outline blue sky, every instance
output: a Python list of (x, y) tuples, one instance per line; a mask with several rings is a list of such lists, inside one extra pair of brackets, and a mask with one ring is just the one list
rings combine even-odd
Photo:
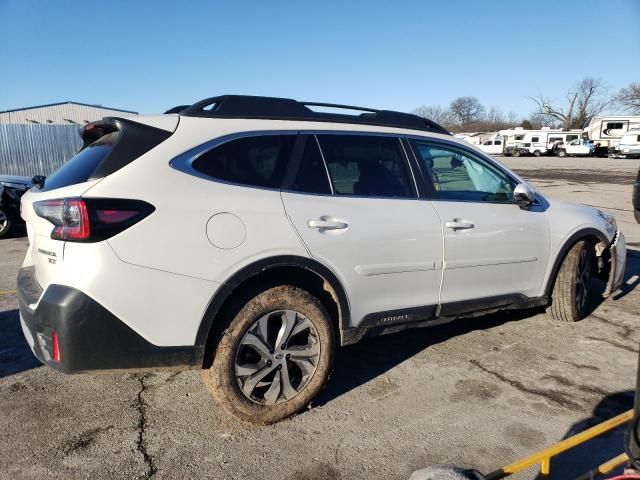
[(300, 99), (352, 104), (407, 111), (424, 104), (447, 104), (459, 95), (477, 96), (483, 104), (526, 115), (533, 109), (529, 97), (540, 91), (553, 98), (561, 98), (571, 85), (585, 76), (603, 77), (613, 92), (640, 78), (640, 0), (539, 0), (535, 2), (499, 1), (319, 1), (315, 2), (271, 1), (254, 2), (236, 1), (63, 1), (0, 0), (0, 110), (70, 100), (147, 112), (157, 112), (213, 95), (229, 93), (283, 96)]

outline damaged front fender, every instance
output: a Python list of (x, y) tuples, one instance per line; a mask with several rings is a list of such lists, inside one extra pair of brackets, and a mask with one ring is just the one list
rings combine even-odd
[(623, 281), (626, 264), (626, 255), (627, 255), (625, 238), (622, 232), (618, 231), (609, 247), (610, 269), (606, 288), (604, 294), (605, 299), (619, 289)]

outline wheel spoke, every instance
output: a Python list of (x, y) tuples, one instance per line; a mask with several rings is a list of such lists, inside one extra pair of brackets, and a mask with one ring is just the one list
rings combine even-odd
[(247, 332), (240, 345), (248, 346), (252, 348), (263, 358), (267, 359), (271, 357), (271, 352), (270, 348), (266, 345), (262, 339), (258, 337), (255, 333), (251, 332)]
[(312, 325), (310, 321), (306, 318), (302, 318), (304, 319), (298, 320), (298, 321), (294, 328), (289, 335), (289, 337), (287, 341), (296, 335), (306, 330), (310, 329)]
[(289, 354), (292, 359), (301, 358), (310, 358), (316, 356), (320, 353), (320, 346), (317, 342), (312, 344), (304, 346), (297, 346), (284, 350), (284, 353)]
[(250, 398), (254, 390), (259, 382), (266, 376), (274, 370), (275, 364), (270, 366), (266, 366), (257, 372), (247, 378), (242, 385), (242, 389), (245, 394)]
[(259, 371), (265, 364), (259, 363), (255, 363), (240, 365), (236, 364), (235, 369), (236, 375), (242, 377), (246, 376), (251, 375)]
[(296, 312), (291, 311), (287, 310), (281, 316), (282, 320), (282, 324), (277, 336), (275, 347), (283, 345), (288, 341), (293, 330), (296, 324), (297, 315)]
[(257, 321), (257, 329), (258, 333), (268, 347), (269, 342), (268, 335), (268, 326), (269, 322), (270, 314), (266, 314)]
[(283, 362), (282, 369), (280, 370), (280, 374), (282, 382), (282, 393), (285, 399), (288, 400), (294, 397), (298, 393), (291, 384), (289, 374), (287, 362)]
[(280, 371), (277, 371), (271, 384), (271, 385), (264, 395), (265, 404), (272, 405), (276, 403), (280, 395), (281, 389), (281, 378), (282, 376)]
[(303, 378), (303, 383), (307, 383), (306, 382), (309, 376), (313, 373), (315, 369), (315, 365), (311, 361), (307, 359), (301, 359), (292, 357), (290, 360), (298, 366), (301, 371)]

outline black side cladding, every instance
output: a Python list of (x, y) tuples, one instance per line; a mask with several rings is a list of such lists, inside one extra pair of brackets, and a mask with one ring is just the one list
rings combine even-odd
[(113, 149), (98, 165), (91, 175), (88, 180), (92, 180), (102, 178), (115, 172), (132, 162), (136, 159), (161, 143), (171, 136), (173, 132), (171, 132), (139, 123), (128, 119), (113, 117), (109, 117), (100, 122), (95, 122), (95, 128), (100, 128), (108, 131), (107, 125), (115, 126), (121, 133), (117, 142)]

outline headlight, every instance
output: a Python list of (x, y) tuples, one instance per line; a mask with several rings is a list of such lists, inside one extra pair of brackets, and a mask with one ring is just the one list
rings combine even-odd
[(605, 223), (605, 229), (609, 232), (614, 234), (617, 230), (617, 226), (616, 221), (614, 216), (604, 212), (597, 210), (598, 215), (602, 218)]

